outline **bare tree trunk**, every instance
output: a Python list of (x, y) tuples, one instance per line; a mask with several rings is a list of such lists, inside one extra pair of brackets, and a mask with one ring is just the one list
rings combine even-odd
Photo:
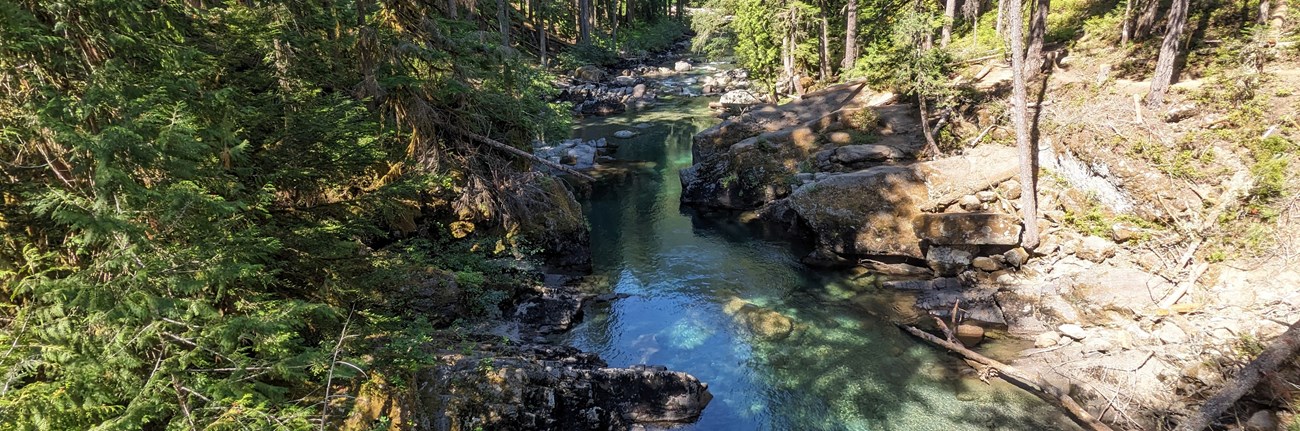
[(995, 31), (998, 35), (1005, 36), (1005, 14), (1006, 4), (1007, 0), (995, 0), (998, 1), (998, 11), (995, 22)]
[(447, 0), (447, 7), (448, 13), (450, 18), (454, 20), (459, 18), (457, 0)]
[(1133, 12), (1132, 13), (1133, 0), (1125, 0), (1125, 10), (1123, 18), (1123, 22), (1121, 32), (1121, 47), (1127, 47), (1131, 37), (1132, 28)]
[[(941, 32), (941, 40), (940, 47), (946, 48), (951, 40), (952, 27), (955, 21), (956, 5), (956, 0), (946, 0), (944, 14), (944, 21)], [(975, 0), (966, 0), (970, 2)]]
[(1152, 81), (1151, 88), (1146, 99), (1146, 104), (1150, 107), (1157, 107), (1162, 103), (1166, 92), (1174, 80), (1174, 69), (1177, 58), (1180, 54), (1180, 44), (1186, 22), (1189, 0), (1174, 0), (1169, 15), (1165, 38), (1164, 38)]
[(1262, 0), (1259, 5), (1259, 11), (1257, 20), (1257, 24), (1262, 25), (1267, 25), (1269, 20), (1269, 13), (1271, 9), (1270, 5), (1268, 0)]
[(1028, 51), (1026, 55), (1026, 65), (1025, 72), (1027, 73), (1026, 80), (1032, 80), (1044, 67), (1045, 59), (1042, 51), (1044, 43), (1048, 15), (1050, 7), (1050, 0), (1036, 0), (1034, 6), (1030, 24), (1028, 39), (1029, 42)]
[(498, 0), (497, 4), (498, 10), (497, 17), (503, 47), (507, 47), (511, 46), (511, 41), (509, 12), (510, 2), (507, 0)]
[(978, 36), (979, 22), (979, 15), (981, 3), (981, 0), (965, 0), (962, 5), (962, 17), (972, 23), (972, 28), (971, 32), (974, 45), (978, 47), (979, 40)]
[(934, 158), (938, 156), (940, 151), (935, 140), (929, 121), (929, 111), (926, 99), (924, 95), (918, 93), (918, 105), (922, 129), (923, 134), (926, 140), (926, 145), (922, 152), (923, 155), (929, 158)]
[(829, 25), (826, 10), (829, 6), (826, 1), (823, 0), (820, 10), (820, 32), (819, 43), (820, 65), (820, 71), (819, 80), (823, 82), (829, 81), (831, 74), (831, 64), (829, 48)]
[(847, 72), (853, 68), (858, 54), (857, 38), (858, 32), (858, 0), (848, 0), (846, 8), (846, 15), (845, 48), (843, 60), (841, 64), (841, 73)]
[(679, 22), (683, 22), (683, 16), (685, 5), (684, 0), (676, 0), (676, 18)]
[(535, 22), (538, 31), (539, 43), (539, 52), (540, 62), (543, 67), (549, 66), (548, 61), (548, 38), (546, 26), (547, 22), (545, 15), (545, 4), (546, 0), (535, 0), (535, 5), (538, 9)]
[(1036, 150), (1030, 136), (1027, 112), (1027, 94), (1025, 74), (1025, 62), (1022, 38), (1022, 7), (1019, 0), (1013, 0), (1006, 8), (1006, 14), (1012, 61), (1013, 84), (1012, 105), (1012, 120), (1015, 131), (1019, 158), (1021, 183), (1024, 190), (1021, 194), (1021, 208), (1024, 227), (1022, 246), (1027, 249), (1032, 250), (1038, 245), (1039, 239), (1037, 223), (1036, 174)]
[(1179, 424), (1175, 431), (1202, 431), (1214, 422), (1241, 397), (1255, 388), (1266, 375), (1275, 373), (1278, 367), (1284, 363), (1293, 359), (1300, 350), (1300, 320), (1294, 323), (1256, 358), (1248, 364), (1230, 381), (1202, 406), (1197, 415)]

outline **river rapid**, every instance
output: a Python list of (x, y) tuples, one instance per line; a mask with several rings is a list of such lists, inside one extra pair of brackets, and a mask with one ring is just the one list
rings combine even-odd
[[(597, 353), (615, 367), (649, 363), (687, 372), (707, 383), (715, 397), (697, 423), (678, 428), (689, 430), (1041, 430), (1076, 429), (1053, 409), (1030, 395), (994, 378), (987, 385), (974, 377), (960, 360), (908, 337), (886, 319), (906, 305), (892, 306), (891, 292), (873, 291), (870, 275), (855, 275), (807, 267), (799, 262), (799, 246), (725, 216), (708, 216), (679, 204), (681, 186), (677, 171), (691, 165), (691, 136), (717, 122), (706, 106), (717, 97), (666, 98), (654, 109), (617, 116), (584, 119), (575, 128), (575, 136), (587, 139), (606, 138), (620, 145), (613, 154), (626, 174), (604, 176), (581, 201), (591, 226), (594, 281), (602, 291), (623, 294), (627, 297), (588, 308), (584, 323), (554, 340)], [(733, 316), (738, 299), (792, 318), (795, 330), (785, 337), (761, 337)], [(613, 138), (617, 130), (633, 130), (639, 134), (629, 139)]]

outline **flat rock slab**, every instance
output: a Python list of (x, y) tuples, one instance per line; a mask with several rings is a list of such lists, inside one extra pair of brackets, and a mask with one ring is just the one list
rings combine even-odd
[(925, 211), (935, 211), (956, 202), (963, 196), (973, 194), (1014, 177), (1018, 172), (1018, 158), (1014, 148), (997, 145), (983, 145), (971, 149), (964, 155), (954, 156), (921, 163), (921, 170), (924, 174), (929, 191), (928, 199), (921, 205)]
[(913, 229), (918, 237), (933, 244), (946, 245), (1018, 245), (1022, 229), (1018, 217), (994, 213), (947, 213), (945, 214), (923, 214), (915, 219)]

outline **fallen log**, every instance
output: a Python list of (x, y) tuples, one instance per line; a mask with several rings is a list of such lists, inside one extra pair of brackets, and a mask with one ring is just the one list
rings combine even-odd
[(550, 161), (488, 137), (481, 135), (456, 127), (444, 122), (438, 122), (438, 124), (451, 131), (471, 139), (488, 145), (492, 147), (548, 166), (581, 179), (588, 181), (595, 181), (595, 178), (564, 165)]
[(1014, 367), (986, 357), (957, 344), (949, 342), (911, 326), (899, 324), (900, 328), (916, 337), (959, 354), (968, 360), (973, 361), (997, 371), (998, 375), (1004, 379), (1030, 392), (1039, 398), (1063, 410), (1069, 418), (1082, 428), (1095, 431), (1113, 431), (1110, 427), (1093, 416), (1070, 397), (1066, 391), (1030, 376)]
[(1201, 431), (1208, 427), (1243, 396), (1256, 387), (1264, 376), (1273, 373), (1277, 368), (1300, 352), (1300, 320), (1290, 326), (1285, 332), (1272, 342), (1266, 350), (1247, 365), (1217, 393), (1206, 401), (1196, 415), (1182, 422), (1176, 427), (1174, 431)]

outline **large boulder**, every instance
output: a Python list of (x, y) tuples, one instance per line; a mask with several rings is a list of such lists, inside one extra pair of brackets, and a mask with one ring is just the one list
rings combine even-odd
[(1009, 215), (993, 213), (946, 213), (944, 214), (924, 214), (914, 219), (914, 229), (918, 237), (932, 244), (949, 245), (1018, 245), (1022, 228), (1017, 217)]
[(759, 96), (748, 90), (739, 89), (728, 92), (722, 95), (719, 100), (722, 104), (732, 106), (746, 106), (759, 104), (763, 103)]
[(419, 429), (441, 431), (468, 429), (554, 430), (597, 429), (628, 429), (637, 423), (660, 424), (688, 423), (695, 421), (712, 399), (708, 386), (689, 374), (668, 370), (663, 367), (639, 365), (626, 368), (610, 368), (597, 356), (571, 348), (547, 346), (495, 347), (469, 354), (446, 354), (440, 357), (442, 364), (417, 372), (404, 391), (378, 380), (367, 383), (357, 396), (355, 406), (340, 428), (346, 430), (374, 429), (386, 417), (390, 429)]
[(599, 67), (592, 65), (585, 65), (576, 68), (573, 74), (574, 77), (580, 80), (591, 82), (600, 82), (604, 80), (607, 75), (605, 71)]
[(555, 177), (538, 175), (533, 182), (526, 183), (512, 183), (507, 190), (516, 194), (520, 201), (534, 202), (535, 206), (529, 217), (520, 221), (517, 232), (529, 243), (539, 245), (542, 251), (541, 256), (550, 272), (570, 274), (588, 274), (591, 270), (590, 232), (580, 205), (566, 185)]
[(819, 246), (841, 255), (892, 255), (922, 258), (922, 253), (911, 221), (921, 214), (918, 205), (927, 195), (926, 184), (916, 170), (908, 167), (881, 166), (857, 172), (829, 176), (822, 180), (799, 187), (788, 199), (791, 207), (816, 235)]

